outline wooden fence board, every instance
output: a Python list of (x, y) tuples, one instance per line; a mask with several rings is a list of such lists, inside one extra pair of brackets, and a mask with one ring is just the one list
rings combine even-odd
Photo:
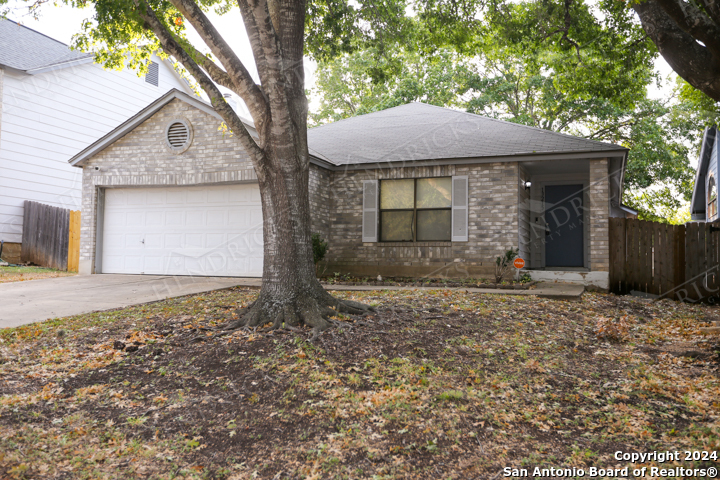
[(685, 242), (686, 246), (685, 277), (688, 281), (694, 278), (697, 272), (699, 251), (698, 250), (698, 227), (696, 223), (688, 223), (685, 230), (686, 236)]
[(24, 208), (23, 239), (21, 253), (22, 260), (42, 266), (62, 270), (67, 270), (69, 240), (68, 234), (70, 221), (70, 214), (69, 210), (29, 201), (25, 201)]
[(662, 247), (663, 247), (661, 239), (661, 230), (662, 224), (654, 222), (655, 223), (651, 223), (652, 231), (652, 244), (653, 272), (652, 279), (653, 277), (651, 293), (657, 295), (661, 292), (662, 272), (663, 267), (661, 257)]
[(640, 286), (640, 224), (639, 222), (632, 222), (632, 282), (630, 286), (630, 290), (638, 290)]
[(651, 237), (650, 222), (642, 221), (640, 225), (640, 230), (641, 240), (640, 244), (641, 252), (640, 258), (641, 266), (640, 264), (641, 279), (640, 290), (644, 292), (648, 292), (651, 290), (652, 280), (652, 271), (651, 252), (652, 246)]
[(661, 227), (663, 243), (661, 256), (663, 263), (663, 267), (661, 290), (659, 294), (660, 296), (671, 290), (674, 285), (674, 274), (673, 251), (674, 245), (675, 226), (664, 224), (662, 224)]

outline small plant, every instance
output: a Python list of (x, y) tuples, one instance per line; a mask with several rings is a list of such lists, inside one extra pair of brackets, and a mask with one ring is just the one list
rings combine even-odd
[(326, 254), (328, 249), (328, 242), (323, 239), (319, 233), (315, 233), (311, 236), (313, 255), (313, 259), (316, 269), (316, 276), (317, 274), (317, 267), (320, 261), (322, 261)]
[(313, 258), (315, 265), (322, 261), (326, 254), (328, 249), (328, 243), (323, 239), (319, 233), (313, 233), (311, 239), (312, 240)]
[(463, 392), (458, 390), (449, 390), (441, 393), (438, 397), (440, 401), (455, 402), (461, 400), (464, 398)]
[(497, 284), (501, 283), (503, 278), (511, 267), (513, 260), (517, 257), (519, 253), (519, 249), (510, 248), (503, 255), (496, 258), (495, 273), (495, 283)]
[(524, 273), (519, 279), (520, 283), (528, 283), (532, 281), (532, 279), (530, 275), (528, 273)]

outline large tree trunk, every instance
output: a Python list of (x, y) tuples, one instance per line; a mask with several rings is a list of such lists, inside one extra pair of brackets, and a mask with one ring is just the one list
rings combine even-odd
[[(194, 77), (209, 97), (214, 108), (225, 121), (252, 160), (259, 182), (263, 208), (264, 254), (263, 284), (258, 298), (233, 326), (259, 326), (270, 322), (275, 328), (305, 324), (320, 332), (331, 325), (327, 318), (341, 312), (360, 314), (370, 310), (368, 306), (355, 302), (337, 300), (324, 290), (315, 276), (311, 242), (309, 200), (309, 158), (307, 140), (307, 102), (304, 89), (303, 53), (305, 17), (305, 0), (237, 0), (248, 35), (261, 83), (257, 85), (235, 53), (219, 34), (195, 0), (170, 0), (172, 4), (191, 24), (223, 66), (217, 64), (174, 33), (145, 0), (133, 0), (143, 21), (143, 27), (154, 33), (165, 51), (176, 58)], [(252, 138), (240, 118), (227, 103), (216, 84), (231, 88), (244, 99), (255, 122), (259, 139)]]
[(284, 128), (272, 129), (266, 149), (267, 157), (263, 174), (259, 176), (263, 211), (264, 253), (263, 282), (258, 298), (235, 326), (258, 326), (271, 322), (273, 328), (303, 324), (312, 327), (317, 331), (322, 331), (332, 324), (326, 319), (341, 312), (359, 314), (366, 313), (370, 308), (357, 302), (341, 301), (331, 296), (320, 284), (316, 276), (311, 243), (311, 216), (309, 198), (309, 161), (306, 146), (306, 100), (303, 93), (302, 98), (295, 98), (293, 103), (299, 104), (292, 122)]

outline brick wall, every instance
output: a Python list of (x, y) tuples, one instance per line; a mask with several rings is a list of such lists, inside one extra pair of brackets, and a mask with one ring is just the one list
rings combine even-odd
[[(248, 156), (235, 138), (218, 130), (220, 123), (218, 119), (179, 100), (175, 99), (120, 140), (85, 162), (83, 169), (83, 183), (80, 267), (80, 274), (94, 273), (96, 245), (98, 191), (101, 187), (170, 186), (214, 184), (219, 183), (252, 183), (258, 180)], [(190, 147), (181, 154), (174, 154), (165, 144), (165, 128), (172, 120), (183, 118), (189, 121), (193, 129), (193, 140)], [(312, 196), (317, 206), (325, 205), (325, 207), (311, 210), (313, 227), (327, 228), (327, 217), (319, 218), (327, 209), (328, 201), (320, 193)], [(311, 174), (317, 192), (327, 192), (327, 188), (322, 188), (319, 183), (326, 180), (326, 175), (313, 166)]]
[(590, 160), (589, 196), (590, 204), (590, 270), (595, 271), (609, 272), (609, 231), (608, 227), (609, 207), (609, 192), (608, 163), (606, 159)]
[[(518, 237), (518, 163), (495, 163), (488, 164), (428, 167), (411, 167), (380, 170), (333, 172), (331, 185), (332, 196), (330, 214), (330, 229), (326, 271), (367, 275), (431, 275), (456, 277), (492, 274), (495, 258), (510, 247), (517, 247)], [(469, 180), (469, 242), (420, 242), (412, 244), (387, 242), (363, 243), (361, 238), (362, 224), (362, 181), (370, 179), (419, 178), (447, 176), (467, 175)]]

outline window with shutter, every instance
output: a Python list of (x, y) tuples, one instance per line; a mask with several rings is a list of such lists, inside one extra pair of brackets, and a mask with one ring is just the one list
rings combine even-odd
[(379, 225), (379, 236), (381, 242), (446, 241), (451, 241), (451, 198), (452, 192), (451, 177), (435, 177), (431, 178), (380, 180)]
[(378, 180), (367, 180), (363, 182), (363, 209), (362, 232), (362, 242), (377, 242), (378, 220), (378, 205), (379, 199), (378, 184)]
[(452, 241), (468, 241), (468, 176), (452, 176)]

